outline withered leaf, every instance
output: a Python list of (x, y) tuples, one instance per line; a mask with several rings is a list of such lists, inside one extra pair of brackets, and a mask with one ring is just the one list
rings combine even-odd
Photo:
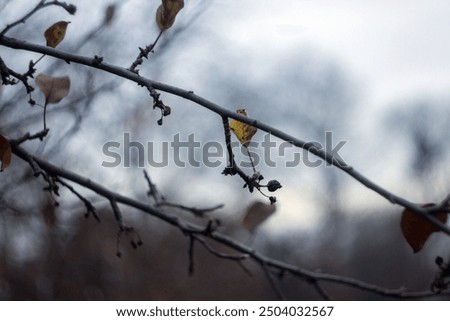
[(245, 214), (243, 218), (242, 223), (243, 227), (251, 231), (255, 230), (259, 226), (275, 212), (276, 208), (275, 204), (270, 205), (259, 201), (255, 201), (252, 205), (250, 205)]
[(104, 23), (106, 25), (110, 25), (114, 19), (116, 12), (116, 5), (114, 4), (110, 4), (112, 5), (108, 5), (105, 10)]
[(158, 8), (156, 14), (156, 21), (161, 31), (170, 28), (174, 24), (176, 16), (180, 10), (184, 7), (184, 0), (162, 0), (162, 4)]
[[(256, 132), (257, 130), (256, 128), (252, 126), (234, 119), (233, 118), (229, 124), (229, 127), (233, 133), (234, 133), (240, 142), (244, 147), (248, 147), (249, 144), (252, 138)], [(237, 113), (242, 115), (247, 116), (246, 110), (241, 108), (242, 109), (237, 109)]]
[(11, 161), (12, 154), (11, 147), (7, 139), (1, 135), (0, 136), (0, 158), (1, 164), (0, 171), (2, 171), (7, 167), (8, 167)]
[(68, 76), (60, 77), (52, 77), (41, 73), (35, 79), (36, 84), (37, 84), (44, 95), (46, 99), (45, 105), (58, 103), (60, 101), (69, 94), (70, 88), (70, 79)]
[[(402, 214), (401, 221), (401, 230), (404, 237), (415, 253), (419, 252), (421, 250), (432, 233), (441, 231), (440, 229), (431, 223), (421, 216), (407, 209), (405, 209)], [(438, 213), (435, 217), (444, 224), (447, 222), (448, 213)], [(429, 203), (421, 206), (422, 208), (426, 208), (431, 207), (435, 205), (434, 203)]]
[(54, 48), (64, 39), (67, 27), (67, 25), (71, 22), (67, 21), (59, 21), (51, 26), (45, 31), (44, 35), (46, 39), (47, 43), (46, 45), (50, 47)]

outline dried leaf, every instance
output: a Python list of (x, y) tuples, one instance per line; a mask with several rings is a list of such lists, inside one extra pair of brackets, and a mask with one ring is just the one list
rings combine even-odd
[(251, 231), (256, 229), (260, 225), (275, 212), (276, 208), (275, 204), (270, 205), (259, 201), (255, 201), (247, 210), (247, 211), (243, 218), (242, 223), (243, 227)]
[(11, 161), (12, 151), (11, 152), (11, 147), (7, 139), (1, 135), (0, 136), (0, 160), (2, 164), (1, 163), (0, 171), (2, 171), (7, 167), (8, 167)]
[(67, 21), (59, 21), (51, 26), (45, 31), (44, 35), (47, 41), (47, 46), (54, 48), (64, 39), (67, 27), (67, 25), (71, 22)]
[(184, 7), (184, 0), (162, 0), (162, 4), (158, 8), (156, 14), (156, 21), (161, 31), (170, 28), (174, 24), (176, 16), (180, 10)]
[[(402, 214), (401, 221), (401, 230), (404, 237), (408, 243), (412, 247), (414, 254), (421, 250), (432, 233), (441, 231), (440, 229), (431, 223), (421, 216), (407, 209), (405, 209)], [(448, 215), (447, 213), (438, 213), (435, 217), (444, 224), (446, 223)], [(421, 206), (423, 208), (431, 207), (436, 205), (432, 203), (428, 203)]]
[(68, 76), (60, 77), (54, 77), (48, 76), (44, 74), (39, 74), (35, 79), (36, 84), (37, 84), (44, 95), (46, 99), (45, 105), (58, 103), (60, 101), (69, 94), (70, 86), (70, 79)]
[[(233, 132), (244, 147), (248, 147), (249, 144), (252, 138), (256, 132), (257, 130), (256, 128), (252, 126), (234, 119), (232, 119), (229, 125), (229, 127)], [(238, 109), (236, 112), (245, 116), (247, 116), (246, 110), (244, 109)]]

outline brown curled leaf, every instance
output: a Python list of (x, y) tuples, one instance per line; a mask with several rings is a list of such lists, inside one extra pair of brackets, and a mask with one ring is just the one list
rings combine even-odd
[(2, 171), (7, 167), (8, 167), (11, 161), (12, 154), (11, 147), (8, 141), (4, 136), (0, 135), (0, 158), (1, 164), (0, 171)]
[(250, 231), (253, 231), (259, 226), (275, 212), (276, 208), (275, 204), (270, 205), (259, 201), (255, 201), (252, 205), (250, 205), (245, 214), (243, 218), (242, 223), (243, 227)]
[(174, 24), (176, 16), (180, 10), (184, 7), (184, 0), (162, 0), (162, 4), (158, 8), (156, 14), (156, 21), (161, 31), (170, 28)]

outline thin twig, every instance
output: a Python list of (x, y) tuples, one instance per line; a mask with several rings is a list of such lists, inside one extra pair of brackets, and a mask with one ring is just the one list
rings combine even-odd
[(119, 225), (120, 231), (127, 231), (129, 228), (125, 226), (123, 219), (123, 217), (120, 209), (118, 205), (117, 201), (114, 197), (110, 197), (112, 198), (109, 198), (110, 204), (117, 222)]
[(254, 187), (252, 183), (252, 179), (242, 171), (242, 169), (236, 164), (233, 151), (231, 145), (231, 133), (228, 122), (228, 117), (222, 115), (222, 121), (224, 130), (225, 140), (226, 145), (228, 154), (228, 164), (222, 174), (227, 175), (235, 175), (237, 174), (244, 180), (245, 184), (244, 186), (248, 186), (250, 192), (252, 192)]
[(284, 295), (279, 287), (278, 283), (274, 280), (269, 269), (265, 264), (261, 264), (261, 267), (263, 270), (267, 279), (268, 279), (270, 285), (276, 294), (279, 300), (286, 300), (285, 296)]
[(34, 62), (34, 66), (36, 66), (45, 56), (45, 54), (42, 54), (40, 58), (39, 58)]
[(43, 131), (48, 131), (49, 129), (48, 130), (46, 121), (47, 107), (47, 101), (44, 105), (43, 114), (43, 123), (44, 127)]
[(38, 139), (42, 141), (45, 138), (49, 131), (49, 129), (45, 129), (33, 134), (27, 133), (18, 139), (12, 140), (10, 142), (11, 145), (19, 145), (25, 142), (25, 141), (29, 141), (33, 140)]
[(139, 51), (140, 51), (137, 57), (134, 62), (133, 62), (129, 68), (129, 70), (133, 72), (138, 73), (138, 70), (136, 70), (136, 66), (137, 67), (143, 63), (143, 58), (148, 59), (148, 55), (153, 51), (158, 42), (158, 41), (163, 33), (164, 29), (162, 30), (161, 30), (156, 39), (153, 43), (149, 45), (144, 49), (139, 47)]
[(83, 202), (85, 206), (87, 211), (85, 215), (87, 218), (91, 213), (95, 219), (100, 223), (100, 219), (96, 212), (96, 208), (95, 207), (92, 203), (79, 193), (69, 184), (57, 177), (56, 181), (60, 184), (68, 189), (75, 195)]
[(216, 256), (220, 258), (226, 259), (234, 261), (242, 261), (249, 258), (249, 254), (244, 254), (234, 255), (221, 252), (215, 249), (202, 238), (196, 235), (191, 236), (194, 238), (198, 241), (210, 252)]
[(224, 207), (224, 204), (220, 204), (213, 207), (207, 208), (202, 208), (190, 207), (179, 204), (168, 202), (159, 202), (155, 204), (155, 205), (159, 207), (166, 207), (177, 208), (184, 211), (190, 212), (195, 216), (205, 218), (207, 213), (215, 211)]
[(231, 260), (237, 263), (240, 268), (249, 276), (253, 276), (252, 272), (244, 265), (244, 260), (248, 259), (250, 256), (247, 254), (242, 254), (234, 255), (222, 252), (219, 251), (212, 247), (207, 241), (200, 237), (194, 234), (190, 237), (193, 237), (203, 245), (209, 252), (218, 257), (224, 259)]

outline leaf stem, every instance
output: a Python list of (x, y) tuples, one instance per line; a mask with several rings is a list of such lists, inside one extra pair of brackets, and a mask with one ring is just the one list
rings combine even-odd
[(43, 54), (42, 55), (37, 61), (33, 63), (33, 67), (37, 65), (38, 63), (39, 62), (47, 55)]
[(46, 124), (46, 116), (47, 104), (46, 102), (44, 106), (43, 117), (44, 131), (47, 131), (48, 130)]
[(256, 169), (254, 164), (252, 156), (251, 156), (249, 151), (248, 146), (244, 146), (247, 152), (247, 154), (251, 163), (254, 173), (256, 173)]

